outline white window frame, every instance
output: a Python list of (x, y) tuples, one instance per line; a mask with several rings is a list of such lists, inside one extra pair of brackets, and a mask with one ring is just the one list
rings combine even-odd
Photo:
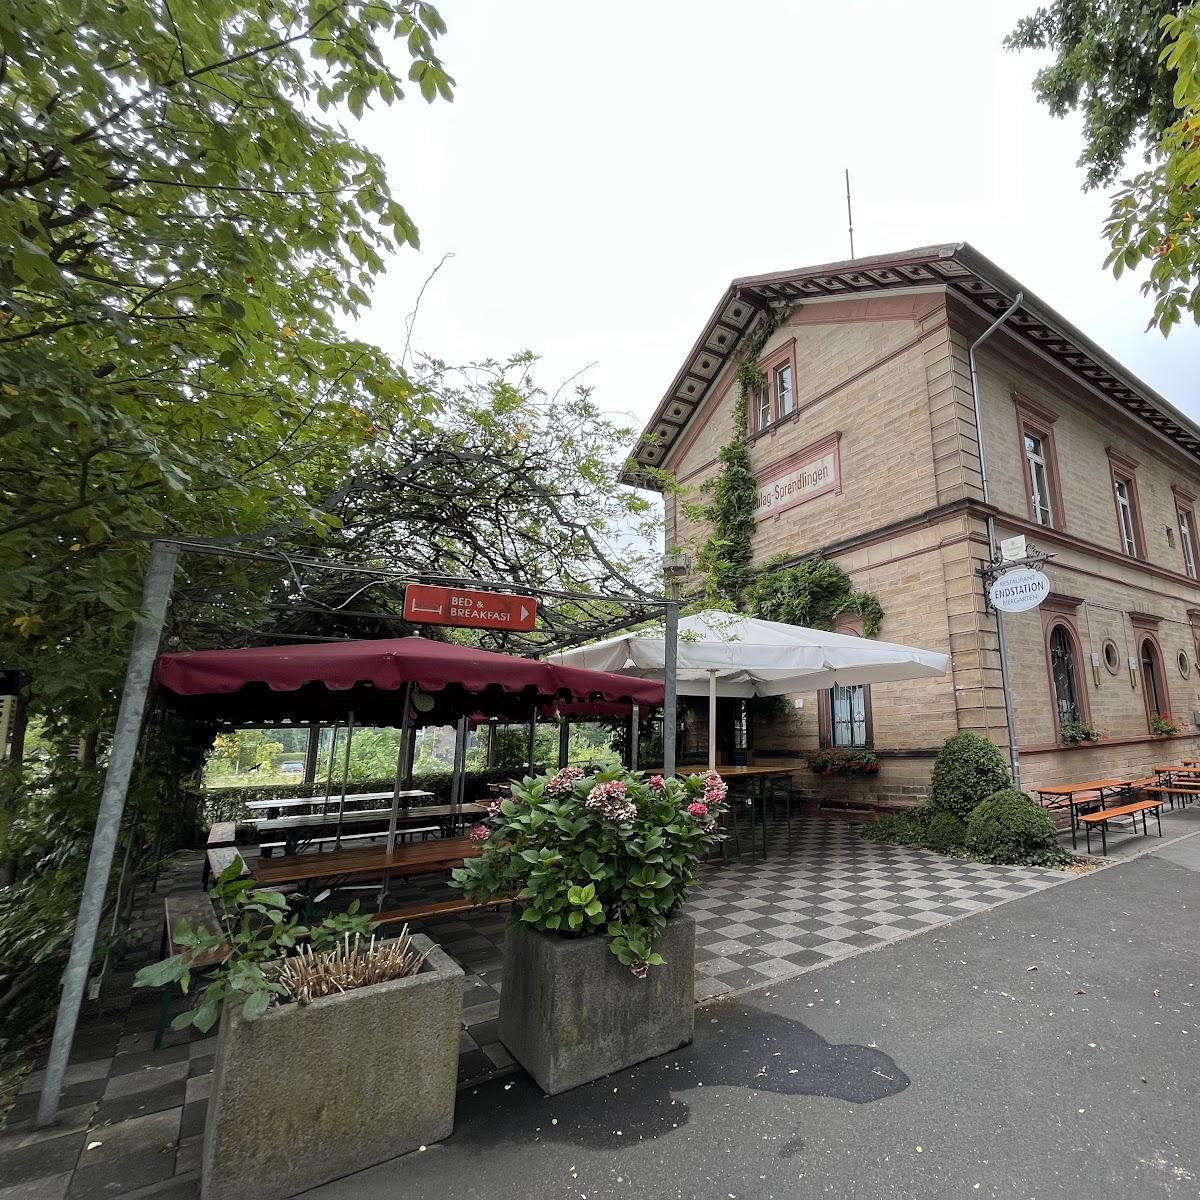
[(866, 712), (866, 685), (853, 685), (845, 687), (836, 684), (830, 691), (829, 703), (830, 739), (832, 747), (847, 749), (864, 749), (868, 747), (868, 734)]
[(1053, 527), (1053, 512), (1049, 484), (1049, 471), (1045, 454), (1045, 440), (1034, 433), (1024, 432), (1024, 446), (1029, 479), (1030, 494), (1035, 517), (1038, 523), (1046, 527)]
[(1114, 476), (1114, 487), (1121, 534), (1125, 552), (1131, 557), (1137, 557), (1138, 551), (1130, 481), (1122, 476)]
[(765, 382), (758, 390), (758, 397), (756, 421), (756, 431), (761, 431), (769, 427), (772, 422), (772, 412), (771, 389)]
[(795, 407), (794, 374), (792, 365), (789, 361), (780, 364), (773, 369), (774, 390), (776, 406), (776, 413), (779, 420), (792, 414)]
[(1192, 579), (1197, 579), (1197, 568), (1195, 556), (1195, 546), (1189, 513), (1183, 509), (1177, 509), (1177, 515), (1186, 573)]

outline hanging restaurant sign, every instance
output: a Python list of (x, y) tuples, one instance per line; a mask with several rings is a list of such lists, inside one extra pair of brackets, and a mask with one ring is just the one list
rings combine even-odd
[(1042, 571), (1027, 568), (1019, 568), (1001, 573), (991, 584), (988, 593), (991, 606), (1001, 612), (1022, 612), (1037, 608), (1047, 597), (1051, 590), (1050, 581)]
[(403, 616), (406, 620), (419, 624), (434, 624), (467, 628), (496, 629), (529, 632), (535, 627), (537, 601), (530, 597), (460, 588), (413, 584), (408, 584), (405, 591)]

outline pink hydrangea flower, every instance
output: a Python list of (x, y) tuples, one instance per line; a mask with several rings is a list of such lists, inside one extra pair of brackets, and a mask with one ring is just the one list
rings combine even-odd
[(709, 812), (707, 804), (700, 802), (694, 802), (688, 806), (688, 811), (693, 817), (698, 818), (707, 817)]
[(487, 841), (490, 835), (487, 827), (481, 824), (477, 824), (470, 829), (468, 836), (471, 841), (476, 842), (482, 842)]
[(629, 969), (632, 975), (638, 979), (643, 980), (648, 976), (649, 966), (646, 962), (639, 962), (631, 965)]
[(728, 787), (716, 771), (710, 771), (703, 776), (704, 789), (704, 801), (711, 806), (723, 803), (728, 793)]
[(652, 775), (648, 781), (648, 785), (652, 790), (661, 791), (665, 789), (665, 781), (662, 775)]
[(551, 795), (561, 795), (570, 793), (573, 789), (576, 782), (584, 777), (584, 771), (577, 767), (566, 767), (561, 770), (547, 782), (545, 791)]
[(636, 804), (627, 799), (627, 791), (625, 783), (620, 780), (613, 780), (595, 785), (589, 793), (585, 803), (586, 807), (614, 821), (626, 821), (633, 820), (637, 814)]

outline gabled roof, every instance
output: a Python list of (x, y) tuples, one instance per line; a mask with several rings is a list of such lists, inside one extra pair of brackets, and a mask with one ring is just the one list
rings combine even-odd
[(737, 279), (731, 283), (642, 434), (622, 477), (627, 484), (656, 486), (640, 468), (660, 466), (707, 397), (714, 382), (729, 361), (758, 312), (773, 305), (801, 303), (807, 300), (943, 286), (979, 309), (986, 316), (999, 316), (1020, 292), (1024, 301), (1009, 319), (1006, 327), (1087, 386), (1125, 408), (1128, 412), (1200, 460), (1200, 427), (1124, 368), (1073, 325), (968, 244), (954, 243)]

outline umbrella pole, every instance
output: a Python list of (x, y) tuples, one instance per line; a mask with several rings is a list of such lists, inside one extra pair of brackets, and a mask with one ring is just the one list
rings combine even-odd
[(457, 830), (460, 824), (465, 788), (465, 764), (468, 727), (468, 719), (465, 715), (457, 722), (454, 761), (454, 772), (452, 780), (451, 813), (451, 830)]
[[(402, 776), (405, 770), (406, 754), (406, 743), (409, 737), (409, 715), (412, 693), (412, 685), (411, 680), (405, 687), (402, 705), (402, 715), (400, 727), (392, 804), (391, 808), (386, 845), (386, 856), (389, 860), (395, 844)], [(390, 878), (390, 870), (384, 870), (379, 897), (378, 909), (382, 910), (384, 899), (389, 892)]]
[(708, 750), (708, 763), (710, 772), (716, 768), (717, 707), (717, 670), (708, 670), (709, 692)]
[(340, 849), (340, 844), (345, 803), (347, 791), (348, 775), (355, 722), (353, 710), (348, 715), (347, 728), (347, 740), (344, 758), (341, 791), (335, 845), (335, 851)]
[(639, 769), (639, 747), (640, 715), (639, 706), (635, 703), (631, 708), (629, 743), (629, 771), (636, 773)]
[(532, 776), (534, 772), (534, 762), (536, 750), (536, 711), (530, 716), (528, 738), (528, 774)]
[(336, 742), (340, 725), (340, 720), (336, 720), (333, 725), (331, 733), (330, 754), (325, 795), (322, 807), (322, 816), (327, 815), (329, 801), (331, 796), (335, 757), (336, 757)]

